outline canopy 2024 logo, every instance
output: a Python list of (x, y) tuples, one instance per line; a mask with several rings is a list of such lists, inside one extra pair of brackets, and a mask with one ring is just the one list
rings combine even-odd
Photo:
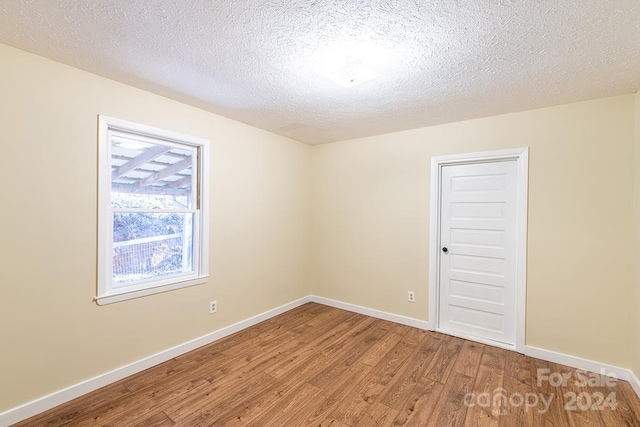
[[(618, 404), (615, 392), (603, 393), (599, 391), (593, 392), (584, 392), (566, 391), (562, 393), (553, 393), (549, 394), (532, 392), (522, 393), (517, 392), (509, 394), (504, 388), (497, 388), (491, 393), (466, 393), (463, 402), (468, 407), (474, 407), (491, 408), (492, 415), (496, 416), (509, 414), (509, 408), (516, 408), (523, 407), (526, 412), (534, 410), (541, 414), (548, 412), (554, 400), (562, 396), (564, 404), (564, 410), (569, 411), (603, 410), (607, 409), (616, 410)], [(584, 371), (568, 372), (552, 372), (548, 369), (537, 369), (537, 387), (543, 387), (547, 383), (552, 387), (558, 389), (570, 386), (580, 388), (592, 387), (613, 389), (617, 383), (617, 378), (612, 374), (602, 370), (600, 374), (590, 373)]]

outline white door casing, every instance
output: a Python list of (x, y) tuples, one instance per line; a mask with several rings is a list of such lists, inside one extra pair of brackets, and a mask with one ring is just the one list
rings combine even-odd
[(429, 322), (434, 330), (518, 351), (524, 351), (525, 315), (527, 201), (528, 164), (528, 148), (521, 149), (438, 157), (432, 159), (429, 299)]

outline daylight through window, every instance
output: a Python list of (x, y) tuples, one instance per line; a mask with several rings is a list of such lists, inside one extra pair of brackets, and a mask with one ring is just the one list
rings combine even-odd
[(204, 185), (206, 141), (101, 116), (100, 147), (100, 161), (99, 266), (98, 303), (107, 303), (205, 282), (207, 276), (206, 265), (205, 202)]

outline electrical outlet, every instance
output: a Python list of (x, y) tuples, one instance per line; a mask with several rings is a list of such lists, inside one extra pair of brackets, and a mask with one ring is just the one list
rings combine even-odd
[(415, 303), (415, 291), (408, 291), (408, 301), (412, 303)]
[(209, 312), (210, 314), (214, 314), (217, 313), (217, 301), (213, 300), (215, 301), (210, 301)]

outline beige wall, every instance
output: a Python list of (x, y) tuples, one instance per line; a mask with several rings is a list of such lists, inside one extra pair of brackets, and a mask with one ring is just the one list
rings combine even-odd
[[(3, 227), (0, 242), (0, 412), (116, 368), (311, 293), (419, 319), (427, 320), (430, 158), (437, 155), (530, 146), (530, 198), (527, 344), (640, 371), (640, 269), (636, 277), (637, 303), (626, 296), (633, 295), (631, 246), (632, 184), (637, 183), (635, 199), (640, 207), (640, 95), (629, 95), (312, 147), (0, 44), (0, 128), (2, 132), (0, 223)], [(96, 273), (97, 114), (101, 114), (211, 139), (211, 230), (210, 266), (212, 278), (209, 284), (100, 307), (94, 304)], [(637, 126), (635, 179), (632, 168), (634, 100)], [(208, 315), (208, 300), (218, 299), (219, 314)], [(406, 303), (406, 291), (416, 290), (418, 303)], [(634, 359), (629, 346), (635, 334), (638, 350)], [(635, 309), (638, 329), (628, 321)]]
[(634, 240), (633, 263), (635, 267), (634, 274), (634, 283), (636, 295), (635, 304), (633, 311), (635, 318), (636, 329), (634, 334), (635, 346), (631, 367), (637, 378), (640, 378), (640, 90), (635, 95), (635, 133), (634, 156), (634, 195), (633, 199), (634, 205), (633, 215), (634, 227)]
[[(314, 243), (313, 292), (322, 296), (420, 319), (427, 320), (430, 162), (432, 156), (530, 146), (529, 224), (526, 344), (623, 367), (631, 366), (629, 343), (632, 335), (631, 262), (632, 181), (633, 95), (628, 95), (328, 144), (315, 147), (313, 155), (313, 239)], [(416, 290), (416, 304), (407, 303), (407, 290)]]
[[(0, 412), (116, 368), (309, 294), (307, 278), (309, 222), (309, 146), (0, 44), (0, 129), (1, 135), (0, 252)], [(208, 284), (100, 307), (91, 301), (96, 291), (96, 241), (97, 119), (98, 113), (209, 139), (211, 143), (211, 214), (210, 265), (211, 279)], [(208, 315), (208, 301), (217, 298), (220, 313)]]

